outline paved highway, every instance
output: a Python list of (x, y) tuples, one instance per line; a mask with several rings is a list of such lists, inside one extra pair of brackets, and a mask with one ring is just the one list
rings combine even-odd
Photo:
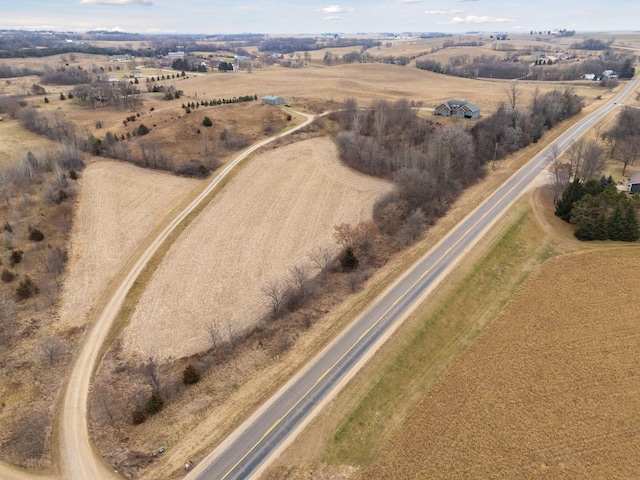
[[(390, 287), (329, 346), (317, 355), (308, 366), (285, 385), (226, 440), (189, 473), (186, 478), (202, 480), (246, 479), (258, 474), (274, 454), (292, 441), (306, 423), (320, 410), (321, 404), (328, 401), (365, 362), (368, 358), (399, 325), (420, 302), (444, 277), (447, 271), (463, 258), (466, 253), (516, 200), (538, 175), (551, 162), (550, 146), (531, 160), (461, 222), (398, 281)], [(566, 131), (555, 143), (560, 153), (586, 131), (610, 112), (638, 86), (639, 78), (631, 82), (613, 99)]]

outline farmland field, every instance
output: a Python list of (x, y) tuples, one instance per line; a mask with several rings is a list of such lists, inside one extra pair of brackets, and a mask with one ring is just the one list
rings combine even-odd
[(144, 357), (153, 354), (160, 358), (187, 356), (208, 348), (206, 325), (214, 320), (237, 331), (254, 323), (267, 312), (267, 304), (261, 290), (271, 280), (280, 281), (289, 276), (288, 269), (295, 265), (308, 265), (307, 255), (316, 246), (334, 246), (333, 226), (342, 223), (353, 223), (370, 218), (373, 204), (377, 198), (391, 188), (389, 183), (354, 172), (339, 163), (336, 147), (329, 138), (317, 138), (286, 146), (256, 157), (238, 174), (188, 228), (173, 246), (144, 293), (123, 336), (126, 348)]
[(638, 424), (640, 400), (636, 394), (640, 386), (637, 370), (640, 354), (636, 347), (640, 334), (634, 302), (636, 297), (640, 257), (636, 247), (569, 254), (548, 260), (519, 290), (502, 312), (414, 410), (372, 467), (361, 473), (361, 478), (527, 478), (543, 475), (547, 478), (636, 478), (640, 473), (637, 461), (639, 450)]
[(74, 225), (67, 278), (65, 282), (60, 310), (61, 324), (84, 325), (89, 310), (114, 276), (139, 246), (143, 240), (171, 209), (178, 202), (196, 185), (197, 181), (140, 168), (127, 164), (109, 161), (100, 161), (92, 164), (85, 169), (82, 175), (82, 188)]

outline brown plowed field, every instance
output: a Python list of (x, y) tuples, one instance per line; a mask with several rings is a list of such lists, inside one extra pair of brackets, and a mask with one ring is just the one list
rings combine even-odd
[(144, 239), (177, 202), (197, 185), (197, 181), (140, 168), (127, 164), (109, 161), (99, 161), (88, 166), (82, 173), (82, 186), (74, 222), (70, 260), (61, 301), (60, 316), (63, 324), (80, 326), (84, 324), (87, 315), (101, 293)]
[(187, 229), (173, 246), (144, 293), (124, 334), (124, 343), (127, 348), (146, 357), (152, 354), (159, 358), (176, 357), (195, 353), (210, 347), (205, 326), (215, 320), (227, 331), (227, 323), (236, 331), (254, 323), (267, 312), (267, 304), (261, 290), (271, 279), (278, 281), (288, 276), (289, 266), (308, 264), (307, 255), (315, 246), (334, 246), (333, 226), (344, 222), (353, 223), (370, 218), (373, 204), (380, 195), (390, 190), (390, 183), (357, 173), (340, 164), (336, 147), (329, 138), (316, 138), (276, 149), (263, 154), (250, 161)]
[(533, 277), (523, 285), (503, 311), (425, 398), (390, 443), (377, 464), (361, 474), (361, 478), (640, 478), (640, 378), (638, 374), (640, 331), (637, 306), (640, 257), (637, 247), (568, 255), (548, 260)]

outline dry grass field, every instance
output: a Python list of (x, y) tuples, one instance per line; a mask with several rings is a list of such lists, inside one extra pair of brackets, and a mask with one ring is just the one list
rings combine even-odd
[[(350, 64), (327, 67), (288, 69), (276, 66), (254, 69), (252, 73), (240, 72), (234, 74), (197, 76), (178, 83), (190, 100), (196, 99), (204, 94), (215, 97), (226, 96), (238, 96), (254, 92), (259, 95), (271, 93), (283, 96), (292, 102), (293, 106), (304, 106), (314, 101), (323, 101), (328, 108), (334, 108), (346, 98), (354, 97), (363, 105), (368, 105), (372, 100), (382, 98), (394, 100), (402, 98), (423, 102), (425, 107), (434, 107), (446, 99), (463, 97), (481, 107), (483, 115), (490, 115), (500, 103), (508, 100), (503, 82), (449, 77), (408, 66), (404, 67), (384, 64)], [(563, 89), (568, 85), (540, 82), (519, 83), (522, 92), (521, 101), (527, 103), (536, 88), (543, 92), (556, 88)], [(576, 94), (584, 96), (587, 105), (593, 102), (596, 96), (603, 93), (602, 89), (592, 88), (588, 85), (575, 85)]]
[(28, 151), (32, 151), (37, 157), (52, 148), (57, 148), (55, 142), (36, 134), (25, 130), (17, 120), (6, 119), (0, 122), (0, 137), (2, 140), (0, 144), (0, 168), (14, 165), (18, 160), (26, 155)]
[(636, 347), (640, 334), (635, 307), (640, 259), (637, 247), (566, 255), (549, 260), (519, 290), (502, 312), (409, 416), (374, 466), (362, 473), (361, 478), (565, 478), (638, 478), (640, 400), (636, 393), (640, 387), (637, 371), (640, 353)]
[(64, 286), (59, 313), (61, 325), (82, 326), (100, 294), (146, 237), (181, 199), (197, 185), (197, 181), (140, 168), (127, 164), (110, 161), (98, 161), (88, 166), (82, 173), (82, 186), (74, 222), (67, 277)]
[(339, 164), (336, 146), (327, 138), (317, 138), (286, 146), (260, 155), (243, 168), (174, 244), (143, 295), (124, 334), (125, 349), (144, 358), (152, 354), (160, 358), (187, 356), (208, 349), (207, 324), (215, 320), (225, 328), (228, 322), (236, 332), (254, 323), (267, 312), (267, 303), (260, 289), (272, 280), (280, 281), (289, 276), (289, 268), (295, 265), (311, 265), (306, 257), (316, 246), (334, 246), (333, 226), (342, 223), (353, 223), (370, 218), (374, 201), (391, 188), (389, 183), (354, 172)]

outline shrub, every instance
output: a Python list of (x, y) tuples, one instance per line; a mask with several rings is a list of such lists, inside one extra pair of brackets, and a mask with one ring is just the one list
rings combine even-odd
[(200, 375), (197, 370), (193, 367), (194, 366), (190, 364), (185, 367), (183, 374), (183, 382), (185, 385), (189, 385), (197, 383), (200, 379)]
[(49, 101), (48, 97), (44, 97), (44, 103), (48, 104), (49, 102)]
[(29, 299), (39, 293), (39, 287), (35, 283), (29, 276), (25, 276), (25, 277), (19, 284), (16, 290), (16, 294), (19, 300), (24, 300)]
[(10, 255), (10, 266), (14, 266), (22, 261), (23, 251), (18, 249), (12, 250), (12, 251)]
[(141, 136), (145, 135), (149, 133), (149, 129), (143, 124), (142, 124), (138, 127), (137, 132), (137, 134)]
[(144, 411), (140, 409), (138, 409), (132, 412), (132, 424), (134, 425), (138, 425), (144, 423), (146, 420), (146, 415)]
[(13, 231), (13, 228), (11, 224), (9, 222), (5, 222), (3, 228), (6, 231), (10, 233), (14, 232)]
[(45, 236), (43, 232), (40, 230), (36, 228), (34, 228), (30, 226), (28, 229), (29, 233), (29, 240), (35, 242), (39, 242), (43, 240)]
[(205, 116), (202, 123), (204, 127), (211, 127), (213, 124), (210, 118), (206, 116)]
[(3, 282), (8, 283), (12, 282), (15, 278), (16, 276), (14, 273), (4, 268), (0, 276), (0, 278)]
[(70, 171), (69, 169), (69, 178), (73, 180), (77, 180), (78, 178), (77, 172), (75, 170), (71, 169)]
[(355, 269), (358, 265), (359, 262), (352, 248), (348, 246), (345, 250), (343, 255), (340, 260), (343, 269), (347, 271)]
[(164, 400), (158, 395), (154, 393), (148, 400), (145, 408), (145, 412), (150, 415), (152, 415), (158, 412), (163, 408), (164, 404)]

